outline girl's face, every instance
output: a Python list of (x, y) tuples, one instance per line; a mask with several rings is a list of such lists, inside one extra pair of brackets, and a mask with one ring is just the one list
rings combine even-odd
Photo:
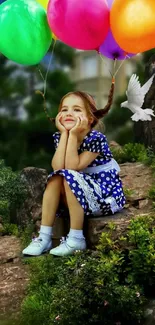
[[(78, 117), (86, 117), (88, 120), (88, 115), (83, 101), (80, 97), (73, 94), (74, 95), (70, 95), (63, 100), (62, 105), (60, 112), (62, 113), (62, 116), (60, 120), (61, 124), (68, 130), (70, 130), (75, 126)], [(89, 127), (91, 125), (88, 125), (88, 129)]]

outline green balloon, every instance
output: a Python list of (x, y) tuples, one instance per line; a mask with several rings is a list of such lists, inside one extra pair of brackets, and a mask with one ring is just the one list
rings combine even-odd
[(43, 58), (47, 52), (51, 44), (52, 40), (52, 34), (47, 21), (47, 16), (46, 12), (42, 6), (34, 0), (8, 0), (2, 4), (1, 3), (0, 10), (0, 52), (9, 59), (23, 65), (34, 65), (39, 63)]

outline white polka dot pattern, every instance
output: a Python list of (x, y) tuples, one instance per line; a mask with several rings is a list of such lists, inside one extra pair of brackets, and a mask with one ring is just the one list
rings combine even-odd
[[(107, 171), (90, 174), (87, 174), (83, 172), (79, 172), (72, 170), (61, 169), (56, 171), (52, 173), (48, 176), (48, 181), (53, 175), (57, 174), (63, 176), (66, 180), (72, 191), (83, 208), (86, 216), (88, 216), (93, 213), (97, 215), (106, 215), (117, 212), (122, 209), (126, 201), (124, 195), (122, 187), (122, 183), (116, 170), (114, 169)], [(99, 153), (98, 157), (87, 167), (93, 167), (105, 164), (110, 161), (113, 157), (107, 142), (106, 136), (100, 132), (93, 130), (87, 134), (78, 150), (79, 154), (85, 151), (89, 151)], [(61, 133), (57, 132), (53, 134), (54, 140), (55, 149), (57, 148), (59, 143)]]

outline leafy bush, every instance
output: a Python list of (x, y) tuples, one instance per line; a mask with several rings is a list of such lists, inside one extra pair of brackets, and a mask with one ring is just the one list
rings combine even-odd
[(144, 145), (137, 143), (127, 143), (129, 144), (125, 144), (122, 149), (118, 149), (114, 148), (111, 149), (115, 159), (120, 163), (131, 162), (141, 161), (144, 162), (148, 162), (150, 156), (149, 155)]
[(2, 199), (4, 200), (0, 200), (0, 216), (3, 216), (3, 218), (5, 221), (6, 222), (10, 219), (9, 216), (10, 212), (9, 207), (9, 202), (10, 201), (6, 200)]
[(15, 216), (16, 208), (20, 206), (20, 205), (23, 201), (26, 195), (26, 191), (24, 185), (21, 180), (20, 178), (20, 174), (15, 172), (13, 172), (11, 168), (5, 166), (3, 160), (0, 160), (0, 214), (2, 217), (4, 222), (10, 222), (11, 218), (13, 220)]
[(20, 233), (21, 245), (22, 243), (23, 250), (30, 242), (30, 238), (31, 238), (35, 237), (33, 235), (37, 236), (36, 235), (35, 230), (35, 226), (32, 219), (27, 226), (26, 224), (26, 226), (24, 229), (22, 228)]
[(0, 230), (0, 234), (5, 235), (13, 235), (18, 237), (19, 235), (19, 230), (16, 224), (14, 224), (4, 223), (4, 225), (2, 229)]
[(72, 325), (85, 325), (89, 324), (96, 325), (102, 324), (107, 325), (134, 325), (141, 324), (143, 317), (143, 311), (147, 294), (155, 285), (155, 232), (153, 228), (155, 223), (155, 218), (147, 217), (139, 217), (131, 222), (126, 236), (116, 239), (115, 225), (109, 224), (109, 232), (102, 233), (99, 244), (96, 251), (76, 252), (73, 256), (61, 258), (56, 258), (48, 255), (26, 260), (32, 266), (32, 276), (30, 285), (28, 289), (28, 294), (22, 305), (22, 324), (26, 324), (51, 325), (55, 324)]
[(145, 292), (151, 294), (151, 291), (155, 289), (155, 218), (151, 217), (145, 219), (144, 217), (140, 217), (140, 218), (136, 220), (132, 220), (130, 224), (128, 236), (129, 236), (129, 241), (128, 239), (129, 245), (133, 246), (132, 250), (129, 252), (130, 264), (130, 272), (131, 270), (130, 276), (128, 276), (129, 281), (135, 282), (144, 287)]

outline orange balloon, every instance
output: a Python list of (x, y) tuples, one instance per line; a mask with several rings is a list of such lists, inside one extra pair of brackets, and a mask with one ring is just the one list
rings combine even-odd
[(127, 52), (135, 53), (142, 52), (146, 51), (155, 47), (155, 0), (114, 0), (111, 10), (110, 15), (110, 19), (111, 29), (114, 37), (116, 41), (122, 49)]

